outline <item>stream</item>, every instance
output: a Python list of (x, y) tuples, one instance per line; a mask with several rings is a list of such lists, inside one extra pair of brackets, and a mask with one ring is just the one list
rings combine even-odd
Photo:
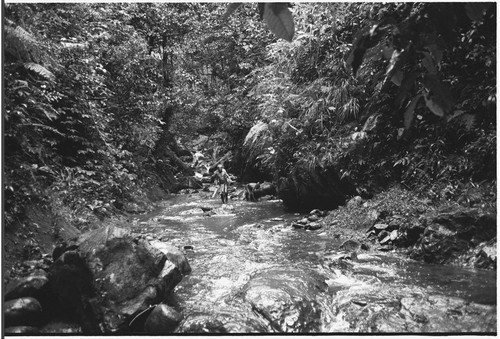
[[(253, 202), (235, 200), (224, 206), (207, 192), (193, 194), (174, 195), (164, 202), (161, 209), (134, 222), (134, 232), (164, 241), (183, 249), (192, 269), (176, 288), (171, 304), (185, 316), (176, 331), (180, 333), (204, 333), (307, 332), (311, 333), (380, 332), (401, 333), (416, 332), (479, 333), (496, 331), (496, 272), (464, 269), (458, 267), (430, 265), (408, 259), (403, 253), (359, 250), (355, 258), (339, 247), (346, 239), (330, 237), (326, 229), (311, 231), (293, 229), (289, 223), (301, 216), (284, 212), (279, 200)], [(210, 208), (218, 214), (206, 215)]]

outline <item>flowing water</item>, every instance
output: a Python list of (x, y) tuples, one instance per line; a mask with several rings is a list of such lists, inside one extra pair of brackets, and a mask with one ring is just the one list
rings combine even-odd
[[(137, 223), (137, 232), (150, 235), (184, 249), (192, 270), (175, 289), (175, 307), (183, 313), (186, 325), (190, 320), (214, 318), (223, 323), (227, 318), (225, 329), (232, 332), (275, 331), (275, 327), (265, 325), (266, 321), (242, 300), (240, 291), (259, 273), (280, 269), (293, 271), (308, 277), (312, 270), (322, 276), (329, 288), (320, 299), (320, 325), (311, 331), (324, 332), (432, 332), (436, 331), (455, 332), (472, 332), (496, 331), (496, 272), (460, 269), (456, 267), (431, 265), (415, 262), (401, 254), (361, 251), (356, 260), (344, 259), (339, 248), (344, 239), (335, 239), (328, 235), (326, 230), (308, 231), (292, 229), (289, 222), (299, 216), (285, 212), (279, 201), (250, 202), (238, 200), (221, 207), (220, 201), (204, 193), (189, 195), (176, 195), (167, 200), (161, 210)], [(211, 208), (221, 214), (208, 216), (203, 212)], [(181, 332), (186, 330), (187, 325), (179, 327)]]

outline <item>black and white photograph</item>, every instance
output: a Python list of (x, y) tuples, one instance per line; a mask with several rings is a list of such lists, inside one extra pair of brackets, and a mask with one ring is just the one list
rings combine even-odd
[(497, 336), (497, 2), (291, 2), (29, 1), (8, 0), (2, 2), (2, 284), (3, 306), (2, 336), (124, 337), (270, 335)]

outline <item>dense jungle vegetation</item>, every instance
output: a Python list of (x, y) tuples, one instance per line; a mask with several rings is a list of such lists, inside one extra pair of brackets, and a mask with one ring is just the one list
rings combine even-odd
[[(27, 206), (39, 204), (61, 218), (79, 225), (120, 212), (126, 204), (151, 196), (156, 186), (165, 191), (175, 190), (176, 175), (193, 173), (180, 160), (182, 144), (205, 134), (217, 142), (221, 154), (232, 152), (226, 167), (244, 181), (269, 179), (275, 181), (306, 169), (334, 170), (341, 180), (357, 188), (353, 194), (372, 194), (396, 183), (437, 202), (449, 199), (465, 205), (477, 203), (496, 204), (496, 3), (424, 3), (294, 3), (289, 10), (281, 6), (273, 12), (277, 22), (266, 25), (266, 6), (246, 2), (224, 17), (228, 5), (219, 3), (30, 3), (4, 4), (3, 175), (5, 228), (21, 223)], [(249, 130), (260, 122), (258, 133), (257, 153), (241, 151)], [(287, 40), (279, 38), (281, 23)]]

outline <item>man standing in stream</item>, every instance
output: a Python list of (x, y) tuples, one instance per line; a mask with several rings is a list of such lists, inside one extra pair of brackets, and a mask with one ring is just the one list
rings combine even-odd
[(228, 201), (228, 185), (230, 182), (230, 178), (226, 170), (224, 169), (222, 164), (218, 164), (217, 169), (214, 173), (211, 180), (215, 179), (215, 183), (219, 185), (218, 189), (220, 189), (220, 193), (221, 199), (223, 203), (227, 203)]

